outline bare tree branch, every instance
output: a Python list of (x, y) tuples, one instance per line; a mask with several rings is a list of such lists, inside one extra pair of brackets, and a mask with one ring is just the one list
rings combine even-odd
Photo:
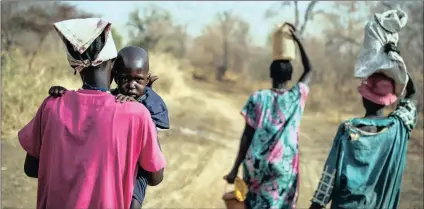
[(295, 21), (294, 26), (297, 28), (299, 25), (300, 21), (299, 14), (298, 1), (294, 1), (294, 7), (295, 17)]
[(384, 6), (389, 9), (393, 9), (393, 6), (389, 0), (389, 2), (387, 1), (380, 1), (380, 3)]
[(313, 15), (313, 10), (315, 6), (318, 2), (319, 1), (313, 1), (309, 3), (305, 13), (304, 20), (302, 25), (298, 31), (299, 35), (302, 36), (305, 30), (307, 24), (311, 19), (312, 21)]

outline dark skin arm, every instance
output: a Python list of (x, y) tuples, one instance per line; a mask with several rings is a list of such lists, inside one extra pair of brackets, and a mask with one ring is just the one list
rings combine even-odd
[(408, 74), (409, 79), (407, 84), (406, 86), (406, 90), (405, 99), (409, 99), (415, 102), (416, 88), (414, 82), (413, 82), (411, 77), (409, 73)]
[[(61, 86), (52, 86), (49, 90), (49, 95), (53, 97), (61, 97), (67, 90), (67, 89)], [(134, 100), (130, 97), (120, 94), (118, 94), (117, 96), (117, 100), (118, 102), (133, 101), (137, 101), (135, 100)], [(159, 79), (158, 76), (152, 75), (149, 80), (146, 86), (152, 87), (152, 85), (155, 81)]]
[(244, 161), (246, 155), (252, 141), (254, 133), (255, 133), (255, 129), (246, 123), (244, 131), (242, 135), (238, 154), (233, 167), (231, 171), (223, 178), (229, 183), (234, 183), (235, 179), (236, 178), (238, 173), (238, 169), (243, 161)]
[(27, 154), (25, 159), (24, 166), (24, 173), (29, 177), (34, 178), (38, 178), (39, 163), (39, 159), (36, 158), (28, 154)]
[[(61, 86), (52, 86), (49, 90), (49, 95), (53, 97), (61, 97), (67, 90), (67, 89)], [(128, 96), (126, 96), (122, 94), (118, 94), (116, 97), (116, 101), (122, 103), (128, 101), (135, 102), (137, 101), (133, 98)]]
[(61, 86), (52, 86), (49, 90), (49, 95), (53, 97), (61, 97), (67, 90), (67, 89)]
[(310, 207), (308, 208), (311, 209), (320, 209), (325, 208), (320, 205), (316, 203), (312, 203)]
[(164, 169), (162, 169), (156, 172), (147, 172), (147, 177), (146, 175), (147, 183), (150, 186), (156, 186), (162, 182), (164, 175)]
[(312, 67), (310, 61), (304, 48), (298, 36), (295, 31), (296, 31), (294, 26), (290, 24), (287, 24), (291, 26), (291, 31), (293, 39), (297, 44), (298, 45), (301, 56), (302, 64), (304, 68), (304, 71), (300, 78), (298, 82), (301, 82), (307, 85), (310, 83), (312, 75)]
[[(408, 74), (408, 82), (406, 85), (406, 90), (405, 99), (409, 99), (415, 102), (416, 88), (414, 83), (409, 73)], [(384, 47), (384, 51), (387, 53), (392, 52), (390, 51), (398, 53), (400, 56), (400, 51), (398, 47), (392, 42), (388, 42)]]
[(131, 201), (130, 209), (141, 209), (142, 207), (142, 206), (137, 200), (133, 199)]

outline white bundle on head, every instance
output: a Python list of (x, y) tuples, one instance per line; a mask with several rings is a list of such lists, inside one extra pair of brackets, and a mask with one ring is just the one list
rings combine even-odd
[(407, 14), (401, 10), (390, 10), (380, 14), (375, 14), (372, 20), (368, 22), (365, 28), (365, 32), (364, 41), (357, 60), (356, 62), (354, 75), (355, 77), (364, 79), (377, 72), (381, 72), (390, 77), (398, 84), (403, 86), (402, 92), (404, 91), (404, 87), (408, 80), (407, 71), (403, 58), (396, 52), (392, 52), (386, 53), (384, 46), (390, 42), (393, 42), (397, 47), (398, 43), (400, 30), (406, 25), (408, 18)]
[(104, 45), (101, 50), (93, 60), (87, 60), (77, 59), (72, 56), (68, 50), (67, 53), (67, 57), (70, 64), (75, 70), (79, 72), (83, 69), (90, 66), (97, 66), (106, 61), (116, 58), (117, 54), (115, 43), (114, 43), (111, 31), (111, 23), (107, 21), (100, 18), (86, 18), (82, 19), (72, 19), (54, 23), (54, 27), (61, 37), (65, 45), (67, 40), (74, 48), (74, 50), (81, 54), (83, 54), (90, 46), (94, 41), (97, 38), (104, 32), (105, 37), (105, 41)]

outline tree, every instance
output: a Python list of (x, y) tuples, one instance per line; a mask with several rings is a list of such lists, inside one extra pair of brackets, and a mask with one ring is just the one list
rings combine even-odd
[(114, 28), (113, 27), (111, 31), (113, 39), (116, 47), (118, 51), (121, 49), (122, 49), (123, 42), (122, 38), (123, 39), (120, 33)]
[[(4, 3), (5, 7), (2, 6), (2, 14), (5, 12), (4, 16), (2, 15), (2, 34), (5, 38), (1, 41), (5, 44), (5, 48), (8, 52), (11, 47), (19, 45), (25, 50), (29, 57), (28, 68), (31, 69), (34, 61), (42, 46), (50, 32), (53, 30), (52, 23), (73, 18), (83, 18), (92, 17), (92, 14), (82, 12), (76, 9), (76, 7), (62, 2), (9, 2)], [(19, 38), (28, 33), (32, 34), (30, 39), (26, 40), (20, 39)]]
[(174, 24), (171, 15), (168, 11), (154, 5), (150, 5), (141, 12), (139, 8), (130, 13), (128, 25), (132, 27), (133, 29), (130, 34), (130, 44), (142, 47), (148, 50), (153, 50), (165, 52), (173, 55), (178, 58), (181, 58), (185, 56), (186, 48), (186, 42), (188, 37), (186, 31), (186, 26)]
[[(172, 24), (171, 21), (171, 16), (169, 12), (165, 10), (152, 5), (149, 7), (145, 8), (143, 12), (142, 16), (140, 16), (140, 9), (136, 9), (130, 13), (128, 25), (135, 29), (131, 35), (131, 43), (147, 49), (153, 49), (163, 37), (166, 32), (168, 27)], [(159, 33), (160, 30), (163, 33)]]
[(250, 38), (249, 33), (249, 24), (239, 17), (235, 15), (230, 11), (225, 11), (217, 14), (213, 23), (205, 27), (204, 30), (200, 36), (194, 39), (194, 44), (195, 48), (192, 48), (191, 56), (190, 57), (193, 65), (206, 69), (210, 68), (215, 71), (216, 80), (222, 81), (226, 73), (230, 68), (235, 72), (243, 72), (246, 68), (245, 66), (250, 56), (249, 47)]
[(277, 16), (277, 11), (282, 8), (293, 5), (294, 13), (295, 18), (294, 16), (295, 23), (291, 23), (297, 28), (297, 32), (301, 37), (305, 31), (307, 24), (314, 19), (315, 15), (323, 13), (323, 11), (322, 10), (314, 11), (314, 9), (318, 1), (311, 1), (309, 2), (305, 13), (303, 17), (303, 21), (301, 23), (300, 16), (300, 12), (299, 8), (298, 1), (284, 1), (279, 5), (282, 7), (275, 7), (271, 8), (266, 11), (265, 16), (267, 18), (272, 18)]

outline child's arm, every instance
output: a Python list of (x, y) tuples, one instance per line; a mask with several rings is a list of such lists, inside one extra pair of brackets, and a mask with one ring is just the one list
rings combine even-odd
[(49, 90), (49, 95), (53, 97), (61, 97), (67, 90), (67, 89), (61, 86), (52, 86)]
[(159, 79), (159, 77), (155, 75), (150, 75), (149, 80), (146, 86), (151, 87), (152, 87), (152, 85), (155, 81)]
[(164, 129), (168, 129), (170, 128), (168, 112), (166, 105), (163, 99), (150, 87), (146, 87), (145, 93), (146, 97), (141, 103), (148, 109), (155, 124), (157, 128)]
[(124, 95), (119, 93), (119, 94), (116, 95), (116, 100), (117, 102), (121, 102), (122, 103), (127, 101), (132, 102), (136, 102), (138, 101), (134, 98), (133, 97)]

